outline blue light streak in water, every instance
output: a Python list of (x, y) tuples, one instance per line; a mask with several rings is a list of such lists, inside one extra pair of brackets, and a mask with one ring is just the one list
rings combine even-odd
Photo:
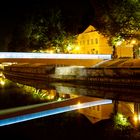
[(101, 105), (106, 104), (111, 104), (112, 102), (112, 100), (102, 100), (98, 101), (95, 101), (84, 103), (73, 105), (62, 107), (49, 110), (47, 110), (43, 111), (30, 114), (23, 115), (10, 118), (6, 119), (0, 120), (0, 126), (3, 126), (12, 124), (26, 121), (39, 118), (48, 116), (57, 114), (66, 112), (76, 110), (81, 108), (85, 108), (93, 106)]

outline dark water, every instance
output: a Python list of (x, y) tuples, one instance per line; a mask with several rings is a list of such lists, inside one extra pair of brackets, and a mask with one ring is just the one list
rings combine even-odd
[[(112, 104), (95, 106), (79, 110), (72, 111), (37, 119), (32, 120), (10, 125), (0, 127), (0, 131), (1, 139), (25, 139), (29, 140), (36, 139), (40, 140), (49, 139), (85, 139), (85, 140), (90, 139), (116, 139), (114, 140), (123, 139), (140, 139), (139, 126), (139, 117), (134, 114), (139, 115), (139, 109), (140, 97), (139, 90), (137, 89), (122, 87), (115, 87), (96, 85), (85, 86), (83, 85), (75, 85), (67, 83), (47, 83), (44, 81), (37, 81), (24, 79), (10, 78), (6, 79), (3, 77), (1, 77), (0, 81), (0, 112), (5, 109), (42, 103), (47, 102), (57, 101), (64, 100), (81, 96), (86, 96), (94, 98), (110, 99), (114, 102)], [(121, 114), (124, 117), (117, 117)]]

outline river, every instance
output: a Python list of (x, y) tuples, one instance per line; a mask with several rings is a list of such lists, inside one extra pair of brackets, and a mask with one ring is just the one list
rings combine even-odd
[[(13, 108), (22, 107), (44, 103), (60, 102), (63, 101), (79, 97), (87, 97), (101, 100), (108, 99), (112, 101), (112, 103), (100, 105), (95, 105), (85, 108), (78, 109), (76, 110), (40, 118), (18, 123), (0, 127), (0, 132), (6, 139), (10, 134), (12, 138), (35, 139), (44, 139), (48, 137), (52, 139), (60, 138), (62, 139), (71, 138), (75, 137), (75, 139), (84, 137), (89, 138), (94, 134), (95, 138), (116, 138), (121, 137), (120, 133), (113, 132), (112, 135), (109, 133), (113, 131), (111, 129), (118, 129), (118, 132), (124, 130), (125, 134), (122, 135), (123, 138), (135, 137), (127, 133), (127, 132), (135, 130), (131, 128), (138, 128), (140, 120), (139, 119), (139, 110), (140, 100), (139, 89), (135, 89), (127, 87), (119, 87), (115, 86), (111, 87), (106, 85), (81, 85), (69, 83), (46, 83), (46, 80), (42, 81), (29, 79), (10, 77), (7, 79), (1, 72), (0, 85), (0, 114), (5, 110)], [(101, 132), (102, 136), (98, 133)], [(105, 123), (102, 124), (103, 120)], [(112, 128), (112, 123), (114, 127)]]

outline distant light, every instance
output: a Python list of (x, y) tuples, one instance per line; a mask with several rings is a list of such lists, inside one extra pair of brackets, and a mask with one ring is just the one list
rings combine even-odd
[(78, 46), (76, 46), (75, 50), (78, 51), (80, 50), (80, 47)]
[(59, 97), (57, 100), (58, 101), (62, 101), (62, 98)]
[(135, 114), (133, 118), (134, 122), (137, 123), (138, 119), (137, 115)]
[(4, 66), (8, 66), (13, 64), (17, 64), (16, 63), (8, 62), (3, 62), (2, 65)]
[(134, 44), (132, 45), (136, 44), (136, 40), (133, 39), (131, 42), (131, 44)]
[(80, 102), (80, 100), (77, 104), (78, 107), (81, 107), (82, 105)]
[(72, 50), (72, 46), (70, 45), (68, 45), (67, 48), (68, 51), (71, 51)]
[(115, 44), (118, 46), (122, 44), (122, 41), (119, 41)]
[(137, 126), (140, 121), (140, 114), (134, 114), (133, 118), (135, 126), (136, 125)]
[(48, 52), (46, 53), (52, 54), (55, 52), (53, 50), (49, 50), (45, 52)]
[(4, 80), (0, 80), (0, 85), (4, 86), (5, 85), (5, 81)]
[(1, 71), (0, 73), (0, 77), (3, 77), (3, 73)]
[(116, 42), (116, 46), (119, 46), (126, 40), (122, 39)]
[(62, 107), (49, 110), (47, 110), (43, 111), (30, 114), (23, 115), (10, 118), (6, 119), (0, 120), (0, 126), (3, 126), (12, 124), (21, 122), (25, 121), (39, 118), (48, 116), (57, 114), (66, 112), (76, 110), (81, 108), (85, 108), (89, 107), (94, 106), (105, 104), (109, 104), (112, 103), (112, 100), (99, 100), (97, 101), (88, 102), (84, 103), (81, 103), (80, 106), (76, 104), (77, 105), (73, 105)]

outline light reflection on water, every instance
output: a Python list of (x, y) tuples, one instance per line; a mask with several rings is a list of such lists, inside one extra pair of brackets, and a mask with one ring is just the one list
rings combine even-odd
[(140, 121), (139, 112), (140, 95), (136, 93), (140, 92), (136, 89), (127, 89), (115, 87), (111, 88), (112, 87), (102, 86), (93, 86), (95, 85), (89, 86), (77, 85), (62, 83), (49, 83), (49, 84), (44, 81), (38, 81), (23, 79), (10, 78), (10, 76), (7, 80), (4, 76), (0, 76), (0, 109), (12, 108), (13, 107), (22, 106), (41, 103), (45, 102), (58, 101), (73, 98), (80, 96), (86, 96), (94, 98), (108, 99), (112, 99), (113, 103), (112, 104), (100, 105), (86, 108), (77, 110), (82, 114), (83, 114), (93, 123), (97, 122), (103, 119), (107, 119), (111, 117), (111, 114), (115, 114), (118, 112), (124, 115), (128, 118), (132, 118), (136, 124)]
[(55, 89), (50, 89), (52, 88), (46, 89), (42, 89), (36, 88), (32, 86), (27, 85), (14, 82), (13, 82), (10, 80), (6, 79), (2, 77), (0, 79), (0, 109), (6, 109), (8, 108), (21, 106), (34, 104), (46, 102), (56, 101), (60, 101), (66, 99), (71, 98), (69, 94), (63, 94), (59, 95), (59, 93), (57, 93)]

